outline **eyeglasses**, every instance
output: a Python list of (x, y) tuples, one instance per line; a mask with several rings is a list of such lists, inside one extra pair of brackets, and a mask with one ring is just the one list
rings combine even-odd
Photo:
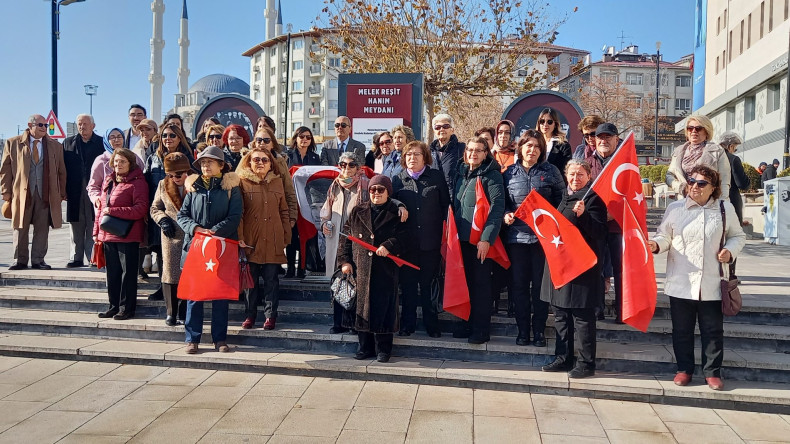
[(178, 137), (178, 136), (174, 133), (163, 133), (162, 136), (163, 139), (169, 139), (167, 138), (174, 139)]
[(438, 125), (440, 124), (434, 125), (433, 129), (437, 131), (441, 129), (448, 129), (452, 128), (451, 124), (447, 123), (445, 123), (445, 124)]
[(369, 187), (369, 193), (372, 194), (383, 194), (387, 191), (386, 187), (382, 186), (374, 186), (376, 185)]
[(409, 157), (423, 157), (423, 153), (418, 151), (410, 151), (412, 152), (405, 153), (404, 156)]
[(357, 168), (358, 166), (358, 164), (354, 162), (339, 162), (338, 164), (339, 168), (343, 169), (344, 168)]
[(111, 135), (107, 138), (110, 140), (122, 140), (124, 137), (121, 135)]
[(553, 125), (554, 123), (555, 122), (551, 119), (540, 119), (539, 122), (539, 124), (543, 125), (544, 124)]
[(692, 187), (695, 185), (699, 186), (699, 188), (705, 188), (708, 184), (709, 186), (710, 182), (705, 180), (698, 180), (693, 178), (689, 178), (688, 181), (689, 186)]
[(228, 137), (228, 141), (235, 141), (233, 142), (243, 141), (243, 138), (239, 137)]
[(380, 140), (379, 143), (379, 145), (388, 145), (392, 143), (392, 140)]
[(251, 160), (251, 162), (256, 163), (261, 163), (265, 164), (270, 162), (270, 159), (267, 157), (252, 157)]
[(129, 113), (129, 116), (132, 117), (145, 117), (145, 114), (141, 112), (136, 112), (134, 113)]
[(299, 139), (312, 139), (312, 136), (308, 134), (303, 134), (298, 136)]
[(584, 133), (584, 137), (585, 139), (590, 138), (594, 138), (596, 137), (594, 132), (592, 133)]
[(218, 134), (212, 134), (208, 136), (209, 141), (210, 140), (218, 140), (222, 138), (222, 135)]
[(171, 179), (179, 179), (185, 175), (189, 174), (186, 172), (178, 172), (176, 173), (168, 173), (166, 176)]
[(258, 143), (263, 143), (267, 144), (271, 142), (272, 140), (272, 139), (267, 137), (265, 138), (256, 137), (255, 141)]
[(336, 128), (346, 128), (350, 125), (344, 122), (342, 123), (335, 123), (334, 126)]
[(704, 128), (703, 126), (693, 126), (689, 125), (691, 126), (687, 126), (686, 130), (689, 132), (698, 132), (705, 129)]
[(483, 149), (466, 149), (465, 152), (469, 154), (478, 153), (484, 153), (487, 151)]
[(46, 123), (35, 122), (37, 123), (33, 123), (33, 125), (39, 127), (39, 128), (48, 126), (48, 124)]

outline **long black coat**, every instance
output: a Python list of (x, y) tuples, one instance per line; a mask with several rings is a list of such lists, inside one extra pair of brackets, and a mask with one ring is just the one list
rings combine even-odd
[(407, 231), (412, 234), (409, 240), (411, 246), (409, 253), (413, 255), (421, 251), (436, 250), (440, 248), (442, 240), (443, 223), (446, 218), (450, 201), (450, 194), (443, 174), (437, 170), (426, 168), (418, 179), (413, 179), (406, 170), (402, 170), (397, 176), (393, 177), (393, 198), (398, 200), (404, 204), (410, 215), (405, 224)]
[[(337, 257), (337, 264), (350, 263), (354, 266), (356, 278), (356, 314), (353, 324), (349, 325), (344, 317), (344, 324), (359, 331), (377, 333), (393, 333), (399, 331), (398, 288), (399, 267), (391, 259), (379, 256), (365, 248), (340, 236)], [(377, 247), (383, 245), (391, 254), (401, 256), (406, 233), (398, 215), (398, 206), (390, 200), (383, 207), (375, 219), (372, 219), (371, 202), (359, 203), (352, 211), (343, 229), (343, 233), (357, 238)]]
[(563, 287), (555, 289), (551, 281), (550, 273), (547, 264), (545, 265), (541, 290), (541, 300), (548, 302), (552, 305), (562, 308), (592, 308), (598, 304), (604, 291), (604, 285), (601, 271), (604, 258), (604, 240), (608, 231), (606, 222), (607, 218), (606, 208), (603, 202), (592, 190), (584, 200), (585, 210), (579, 218), (572, 210), (575, 204), (582, 198), (589, 188), (589, 186), (569, 195), (567, 189), (563, 194), (563, 198), (557, 209), (566, 218), (578, 228), (587, 243), (596, 255), (598, 261), (594, 266)]
[(104, 152), (103, 137), (93, 133), (89, 142), (85, 143), (79, 134), (66, 138), (63, 143), (64, 157), (64, 163), (66, 171), (66, 189), (67, 203), (66, 222), (79, 222), (81, 197), (83, 193), (87, 193), (86, 186), (91, 176), (91, 168), (95, 159)]

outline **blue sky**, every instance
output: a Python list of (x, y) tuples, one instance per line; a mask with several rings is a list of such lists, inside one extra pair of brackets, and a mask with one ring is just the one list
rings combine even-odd
[[(99, 135), (112, 126), (128, 128), (127, 109), (132, 102), (149, 106), (150, 41), (152, 30), (150, 0), (87, 0), (61, 8), (61, 38), (58, 43), (59, 69), (59, 117), (63, 125), (89, 109), (89, 98), (84, 93), (84, 84), (99, 85), (98, 93), (92, 102)], [(694, 5), (691, 0), (663, 0), (659, 3), (623, 0), (555, 0), (550, 3), (557, 18), (567, 15), (568, 19), (561, 27), (557, 44), (585, 49), (592, 52), (594, 60), (600, 59), (602, 45), (620, 46), (621, 31), (625, 36), (625, 44), (639, 44), (641, 52), (654, 52), (656, 41), (661, 41), (665, 59), (672, 61), (692, 52)], [(4, 69), (0, 70), (0, 137), (7, 138), (17, 134), (17, 124), (24, 130), (27, 116), (33, 113), (47, 114), (51, 107), (50, 3), (46, 0), (0, 0), (0, 10), (5, 20), (0, 29), (0, 56), (4, 62)], [(190, 85), (203, 76), (214, 73), (226, 73), (249, 82), (249, 60), (242, 53), (265, 39), (264, 0), (188, 0), (189, 32)], [(177, 86), (179, 20), (181, 12), (181, 0), (165, 0), (163, 70), (165, 81), (163, 88), (163, 112), (171, 107)], [(282, 0), (283, 22), (293, 24), (294, 30), (309, 29), (323, 6), (323, 0)]]

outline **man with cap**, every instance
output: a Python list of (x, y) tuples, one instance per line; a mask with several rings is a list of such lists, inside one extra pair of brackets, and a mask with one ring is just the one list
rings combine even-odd
[[(0, 166), (0, 192), (4, 201), (10, 202), (13, 233), (14, 264), (10, 265), (9, 270), (17, 270), (26, 269), (30, 259), (31, 268), (45, 270), (52, 269), (44, 260), (48, 247), (48, 233), (50, 225), (54, 228), (60, 228), (62, 224), (61, 202), (66, 199), (66, 173), (63, 155), (63, 148), (61, 144), (47, 136), (47, 121), (42, 115), (34, 114), (28, 120), (28, 128), (21, 135), (10, 138), (6, 141)], [(31, 251), (28, 250), (29, 231), (32, 224), (34, 230)]]
[(777, 169), (779, 165), (778, 159), (774, 159), (771, 165), (769, 165), (764, 162), (761, 163), (760, 166), (762, 170), (761, 177), (761, 186), (764, 187), (764, 182), (773, 179), (777, 177)]
[(92, 233), (95, 214), (93, 205), (90, 200), (86, 188), (90, 178), (91, 168), (95, 159), (104, 152), (103, 138), (94, 132), (95, 124), (93, 117), (87, 114), (79, 114), (76, 119), (78, 134), (65, 139), (63, 145), (66, 180), (67, 212), (66, 219), (70, 224), (70, 240), (69, 261), (66, 265), (67, 268), (83, 267), (86, 263), (83, 258), (90, 263), (93, 245)]

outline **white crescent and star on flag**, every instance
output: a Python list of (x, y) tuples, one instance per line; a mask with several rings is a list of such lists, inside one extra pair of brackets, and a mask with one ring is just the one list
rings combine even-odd
[[(612, 181), (611, 186), (613, 191), (617, 194), (626, 197), (628, 197), (617, 188), (617, 180), (620, 174), (626, 171), (633, 171), (640, 175), (638, 167), (632, 163), (623, 163), (616, 168), (612, 177)], [(644, 200), (644, 193), (636, 192), (634, 197), (631, 199), (636, 201), (638, 205), (641, 205)]]
[[(221, 258), (225, 251), (226, 247), (226, 243), (224, 238), (212, 236), (206, 236), (203, 241), (201, 248), (202, 254), (205, 259), (205, 249), (208, 243), (212, 239), (218, 239), (221, 245), (221, 250), (218, 259)], [(209, 261), (205, 263), (206, 267), (206, 271), (215, 272), (215, 266), (219, 264), (212, 261), (214, 260), (209, 257)]]
[[(545, 239), (549, 239), (542, 234), (538, 226), (537, 222), (537, 218), (541, 215), (547, 216), (553, 220), (559, 232), (559, 224), (557, 220), (554, 215), (547, 211), (543, 209), (536, 209), (532, 211), (533, 223), (534, 224), (536, 233), (541, 237)], [(552, 235), (553, 240), (549, 243), (555, 244), (555, 248), (559, 248), (559, 245), (565, 244), (561, 241), (561, 237), (557, 235)]]

